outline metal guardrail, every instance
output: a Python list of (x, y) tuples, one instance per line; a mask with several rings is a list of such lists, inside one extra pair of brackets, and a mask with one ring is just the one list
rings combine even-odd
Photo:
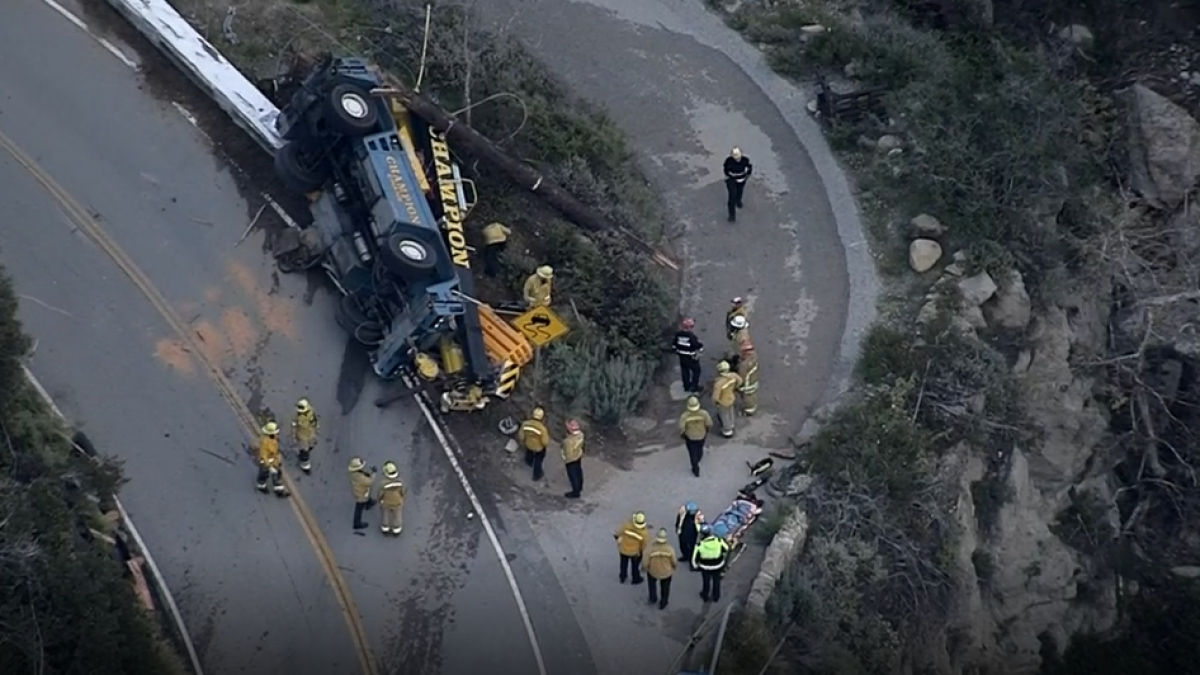
[(279, 113), (275, 105), (215, 48), (203, 37), (165, 0), (107, 0), (117, 10), (207, 94), (245, 131), (272, 155), (283, 143), (274, 126)]
[[(176, 602), (163, 576), (148, 547), (119, 498), (113, 495), (113, 500), (123, 526), (133, 541), (137, 554), (141, 556), (150, 572), (150, 580), (153, 584), (155, 593), (165, 606), (177, 637), (185, 649), (193, 675), (205, 675), (192, 639)], [(27, 366), (22, 366), (26, 378), (52, 413), (66, 425), (70, 423), (46, 390), (36, 378)], [(82, 448), (76, 448), (83, 452)]]

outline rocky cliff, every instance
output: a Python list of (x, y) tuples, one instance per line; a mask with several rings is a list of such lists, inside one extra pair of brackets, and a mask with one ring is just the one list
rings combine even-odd
[[(1088, 247), (1089, 265), (1043, 274), (1035, 303), (1017, 271), (965, 275), (962, 254), (944, 267), (918, 317), (927, 324), (949, 315), (949, 326), (972, 339), (1015, 346), (1008, 355), (1034, 435), (995, 454), (963, 444), (944, 456), (940, 473), (957, 487), (954, 554), (955, 586), (947, 628), (925, 664), (941, 673), (996, 672), (1019, 674), (1038, 672), (1047, 651), (1060, 652), (1076, 634), (1105, 632), (1118, 624), (1118, 594), (1137, 591), (1114, 562), (1116, 551), (1128, 550), (1144, 564), (1170, 567), (1186, 560), (1186, 549), (1146, 551), (1145, 543), (1173, 533), (1194, 544), (1200, 537), (1165, 504), (1195, 498), (1195, 477), (1191, 470), (1190, 425), (1178, 408), (1191, 391), (1200, 344), (1195, 325), (1200, 313), (1200, 217), (1191, 202), (1200, 168), (1200, 126), (1186, 111), (1144, 85), (1134, 85), (1127, 93), (1130, 186), (1137, 192), (1113, 208), (1111, 223)], [(937, 270), (929, 252), (941, 253), (931, 215), (914, 219), (913, 231), (922, 243), (909, 249), (914, 270)], [(1153, 511), (1159, 516), (1152, 524), (1144, 519)]]

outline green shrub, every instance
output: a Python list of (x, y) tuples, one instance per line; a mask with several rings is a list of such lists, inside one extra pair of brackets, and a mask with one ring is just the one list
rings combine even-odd
[(98, 522), (97, 496), (110, 495), (119, 485), (119, 471), (111, 464), (96, 464), (75, 452), (60, 424), (25, 380), (20, 365), (29, 346), (15, 315), (17, 304), (10, 282), (0, 270), (0, 423), (5, 449), (0, 455), (0, 627), (0, 673), (37, 672), (88, 675), (161, 675), (178, 672), (173, 661), (163, 654), (152, 624), (141, 609), (130, 584), (106, 543), (92, 538), (87, 529)]
[(546, 354), (546, 367), (551, 388), (555, 395), (571, 411), (585, 413), (600, 424), (615, 425), (639, 408), (648, 395), (657, 363), (643, 360), (615, 348), (601, 336), (589, 336), (573, 342), (557, 343), (548, 348)]
[(902, 500), (918, 488), (929, 464), (930, 434), (914, 422), (905, 400), (912, 385), (912, 381), (903, 381), (896, 390), (879, 389), (867, 391), (859, 398), (837, 409), (810, 444), (806, 455), (813, 472), (838, 484), (857, 487), (894, 500)]

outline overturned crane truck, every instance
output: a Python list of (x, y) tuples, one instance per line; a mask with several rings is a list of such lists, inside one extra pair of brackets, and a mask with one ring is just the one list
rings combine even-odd
[(322, 266), (341, 294), (336, 321), (357, 340), (371, 349), (375, 373), (386, 380), (405, 376), (444, 383), (443, 410), (468, 410), (484, 408), (491, 395), (505, 399), (515, 386), (521, 369), (533, 356), (527, 338), (504, 322), (491, 308), (475, 299), (470, 256), (463, 223), (477, 200), (473, 183), (463, 177), (443, 135), (386, 94), (381, 81), (364, 58), (326, 56), (312, 69), (277, 118), (274, 126), (285, 143), (275, 154), (276, 173), (287, 189), (310, 196), (314, 220), (302, 240), (310, 253), (310, 266)]
[(514, 389), (522, 367), (532, 359), (532, 348), (525, 337), (472, 297), (473, 283), (463, 224), (476, 198), (472, 184), (463, 178), (442, 136), (423, 120), (379, 92), (380, 80), (361, 58), (323, 58), (282, 112), (191, 26), (167, 0), (107, 0), (265, 150), (274, 155), (278, 176), (290, 189), (309, 195), (314, 220), (297, 239), (307, 244), (307, 262), (293, 267), (323, 267), (341, 294), (337, 322), (371, 350), (375, 372), (385, 379), (443, 384), (442, 409), (471, 410), (485, 407), (489, 396), (506, 397)]

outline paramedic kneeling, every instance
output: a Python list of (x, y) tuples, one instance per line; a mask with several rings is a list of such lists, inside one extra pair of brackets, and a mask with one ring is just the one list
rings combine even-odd
[(720, 598), (721, 586), (721, 579), (728, 557), (730, 549), (728, 544), (722, 539), (713, 534), (710, 526), (706, 525), (701, 528), (701, 538), (694, 551), (692, 557), (692, 564), (700, 569), (702, 580), (702, 589), (699, 596), (706, 602), (718, 602)]

